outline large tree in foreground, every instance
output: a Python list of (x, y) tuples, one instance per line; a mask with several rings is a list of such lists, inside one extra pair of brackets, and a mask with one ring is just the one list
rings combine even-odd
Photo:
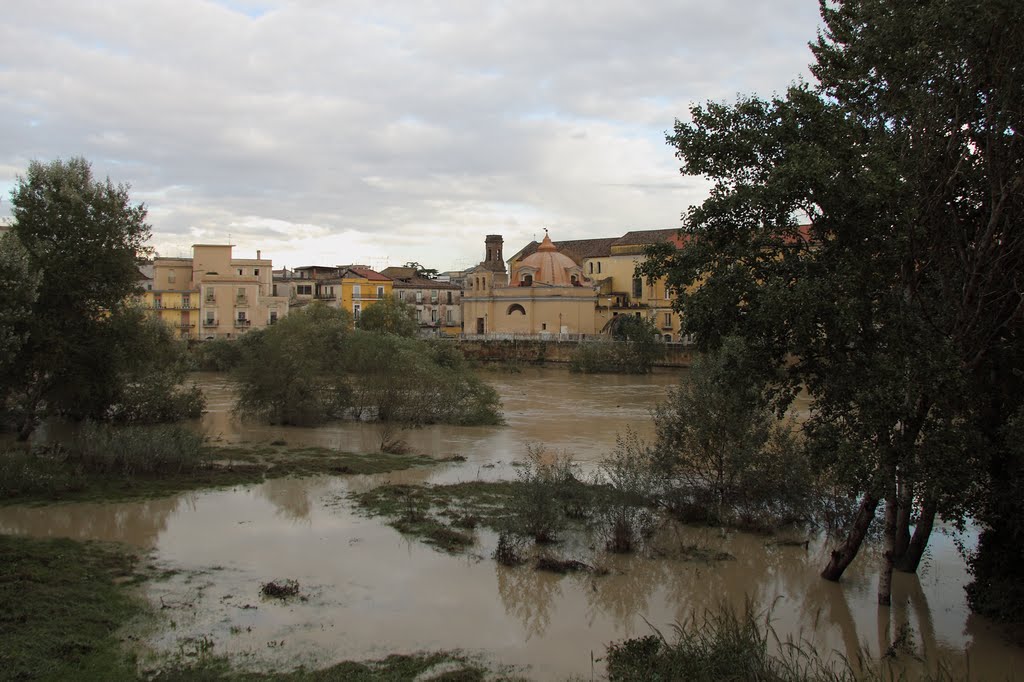
[(936, 515), (960, 522), (973, 513), (991, 524), (1008, 523), (1005, 502), (998, 517), (986, 513), (1001, 493), (1016, 450), (1004, 446), (1004, 425), (1020, 404), (1024, 270), (1024, 82), (1024, 3), (1011, 0), (954, 1), (846, 0), (820, 3), (825, 27), (812, 47), (816, 85), (800, 84), (770, 101), (747, 96), (730, 105), (713, 103), (692, 108), (692, 121), (678, 122), (668, 141), (677, 148), (683, 173), (708, 176), (714, 183), (710, 198), (684, 215), (685, 250), (651, 247), (643, 271), (650, 277), (667, 275), (687, 328), (704, 348), (715, 348), (726, 335), (741, 335), (762, 366), (781, 410), (805, 386), (813, 404), (803, 433), (817, 461), (859, 501), (859, 511), (822, 575), (836, 581), (855, 556), (880, 506), (885, 512), (885, 544), (878, 601), (888, 604), (892, 569), (916, 570)]
[(34, 287), (30, 315), (20, 317), (12, 331), (5, 328), (3, 336), (14, 336), (18, 343), (12, 359), (2, 365), (3, 396), (7, 413), (15, 415), (21, 437), (28, 437), (39, 418), (49, 413), (80, 417), (101, 417), (118, 395), (117, 340), (106, 333), (119, 309), (125, 306), (138, 285), (138, 259), (146, 253), (145, 243), (150, 234), (144, 206), (131, 203), (126, 186), (94, 179), (87, 160), (77, 158), (45, 164), (32, 161), (24, 177), (19, 177), (10, 195), (14, 222), (9, 236), (17, 240), (17, 256), (4, 257), (5, 268), (14, 264), (29, 275)]

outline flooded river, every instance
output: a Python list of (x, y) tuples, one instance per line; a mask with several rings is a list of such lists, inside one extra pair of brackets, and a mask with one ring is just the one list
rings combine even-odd
[[(564, 368), (544, 368), (513, 375), (487, 375), (503, 396), (505, 427), (432, 427), (405, 434), (413, 450), (435, 456), (464, 455), (467, 461), (378, 476), (271, 480), (259, 485), (196, 492), (143, 502), (0, 508), (0, 532), (115, 540), (142, 548), (166, 576), (143, 587), (161, 616), (143, 639), (157, 651), (174, 653), (202, 648), (233, 656), (239, 665), (255, 669), (281, 669), (424, 650), (460, 649), (539, 681), (591, 676), (608, 642), (670, 628), (724, 601), (740, 607), (748, 597), (771, 609), (777, 635), (803, 638), (822, 652), (855, 658), (862, 647), (877, 655), (900, 629), (909, 628), (911, 642), (931, 662), (941, 659), (975, 679), (1005, 679), (1024, 667), (1024, 650), (1007, 643), (1000, 628), (969, 614), (962, 587), (969, 579), (952, 537), (936, 533), (919, 575), (896, 574), (891, 609), (875, 606), (877, 555), (869, 551), (860, 556), (838, 585), (819, 578), (828, 548), (812, 537), (807, 547), (768, 547), (766, 537), (708, 529), (670, 528), (662, 541), (732, 553), (736, 560), (708, 563), (638, 557), (600, 557), (610, 576), (564, 576), (499, 566), (489, 558), (497, 538), (485, 530), (469, 553), (453, 556), (436, 551), (354, 511), (345, 494), (385, 482), (438, 483), (515, 476), (512, 462), (524, 457), (526, 443), (542, 442), (591, 466), (614, 448), (615, 437), (629, 426), (644, 436), (652, 434), (649, 412), (679, 376), (668, 372), (645, 377), (572, 376)], [(231, 391), (221, 375), (202, 375), (200, 381), (210, 401), (201, 425), (210, 438), (224, 442), (263, 443), (276, 440), (358, 451), (374, 451), (378, 438), (373, 426), (346, 424), (310, 429), (245, 425), (231, 414)], [(260, 598), (260, 583), (275, 578), (297, 578), (306, 599), (281, 602)]]

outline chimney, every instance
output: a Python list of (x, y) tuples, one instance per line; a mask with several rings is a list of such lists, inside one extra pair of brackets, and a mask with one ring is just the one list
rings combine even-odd
[(257, 253), (257, 260), (260, 260), (261, 258), (261, 252), (258, 248)]

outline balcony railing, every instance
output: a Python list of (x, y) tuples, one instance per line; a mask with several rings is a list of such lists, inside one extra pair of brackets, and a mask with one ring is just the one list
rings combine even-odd
[(195, 327), (195, 323), (179, 323), (177, 326), (182, 329), (187, 329)]
[(216, 303), (216, 297), (213, 295), (207, 294), (205, 298), (205, 303), (210, 304)]
[(236, 304), (247, 304), (248, 302), (248, 297), (245, 295), (237, 295), (236, 298)]
[(237, 328), (244, 327), (248, 327), (251, 325), (251, 321), (247, 319), (236, 319), (234, 322), (234, 326)]
[(202, 323), (204, 327), (214, 327), (219, 326), (219, 322), (215, 320), (204, 320), (203, 323)]

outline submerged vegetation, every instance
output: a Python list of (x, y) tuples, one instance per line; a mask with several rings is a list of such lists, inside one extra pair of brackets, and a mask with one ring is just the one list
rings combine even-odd
[(602, 331), (603, 337), (600, 341), (589, 341), (580, 343), (573, 352), (570, 358), (570, 371), (578, 373), (610, 373), (643, 374), (649, 373), (662, 352), (662, 347), (657, 340), (659, 336), (658, 330), (650, 320), (632, 315), (622, 314), (614, 317), (607, 323)]
[(118, 427), (86, 423), (72, 439), (51, 446), (0, 451), (0, 503), (125, 499), (166, 495), (199, 488), (252, 483), (283, 476), (373, 474), (435, 464), (438, 460), (422, 455), (379, 453), (367, 454), (347, 453), (319, 447), (290, 448), (283, 444), (218, 446), (204, 445), (200, 436), (185, 427), (172, 425)]
[[(271, 328), (244, 336), (240, 345), (240, 357), (234, 375), (239, 387), (238, 410), (273, 423), (297, 425), (314, 425), (340, 418), (393, 424), (403, 429), (437, 423), (464, 425), (500, 424), (500, 403), (496, 391), (473, 373), (460, 352), (449, 344), (424, 341), (393, 334), (353, 329), (351, 314), (316, 303), (291, 314)], [(393, 433), (382, 437), (382, 447), (393, 441)]]

